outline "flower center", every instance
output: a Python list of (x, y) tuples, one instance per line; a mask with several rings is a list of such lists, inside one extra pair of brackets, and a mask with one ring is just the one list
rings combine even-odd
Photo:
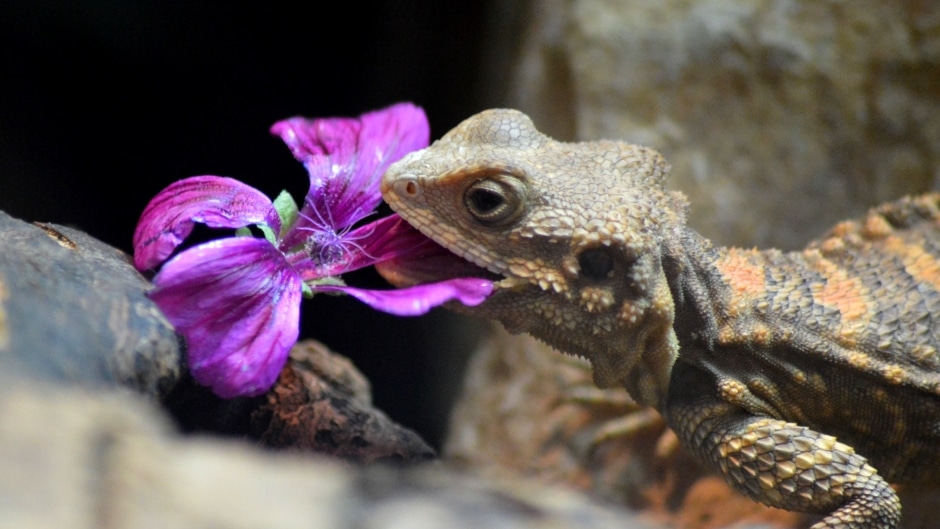
[(344, 233), (338, 233), (328, 229), (311, 230), (311, 234), (306, 240), (304, 245), (305, 251), (317, 268), (333, 268), (346, 259), (349, 250), (348, 245), (350, 243), (343, 238)]

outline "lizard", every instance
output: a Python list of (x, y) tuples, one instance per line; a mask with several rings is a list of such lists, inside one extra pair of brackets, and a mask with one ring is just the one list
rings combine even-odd
[(718, 247), (687, 225), (688, 200), (679, 192), (665, 189), (670, 164), (656, 150), (620, 141), (560, 142), (540, 133), (524, 113), (498, 108), (472, 116), (425, 149), (408, 154), (389, 168), (380, 184), (384, 200), (399, 216), (440, 247), (440, 254), (416, 267), (390, 260), (377, 268), (396, 287), (472, 273), (494, 281), (494, 292), (479, 306), (459, 308), (462, 312), (500, 321), (510, 332), (527, 332), (565, 353), (583, 357), (591, 363), (594, 383), (601, 388), (621, 386), (639, 403), (656, 408), (689, 451), (744, 495), (773, 507), (824, 515), (812, 528), (893, 528), (899, 524), (901, 504), (889, 482), (940, 484), (940, 192), (905, 198), (874, 208), (862, 219), (843, 222), (801, 252)]

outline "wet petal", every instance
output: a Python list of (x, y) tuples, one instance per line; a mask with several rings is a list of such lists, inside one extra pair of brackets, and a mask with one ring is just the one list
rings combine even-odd
[(341, 286), (317, 286), (316, 291), (334, 291), (348, 294), (378, 310), (400, 316), (415, 316), (427, 313), (430, 309), (452, 300), (456, 300), (468, 306), (474, 306), (483, 302), (493, 289), (493, 283), (487, 279), (469, 278), (458, 278), (437, 283), (420, 285), (408, 288), (391, 290), (372, 290)]
[[(384, 109), (364, 114), (358, 118), (337, 118), (309, 119), (297, 117), (278, 122), (271, 128), (271, 132), (281, 137), (298, 160), (303, 162), (309, 173), (311, 186), (301, 211), (303, 217), (300, 226), (312, 226), (337, 230), (351, 225), (368, 215), (381, 200), (379, 186), (381, 177), (387, 167), (407, 153), (428, 146), (429, 127), (423, 110), (409, 103), (401, 103)], [(290, 240), (291, 245), (299, 241)]]
[(186, 250), (167, 262), (153, 280), (157, 288), (150, 294), (177, 330), (187, 341), (190, 370), (198, 382), (211, 388), (223, 398), (261, 394), (272, 386), (285, 362), (290, 348), (298, 338), (301, 280), (279, 252), (266, 240), (247, 237), (234, 237), (209, 242)]
[(135, 266), (140, 270), (153, 269), (163, 262), (190, 233), (196, 221), (214, 228), (238, 228), (253, 224), (268, 224), (276, 234), (280, 231), (280, 222), (269, 198), (255, 188), (231, 178), (214, 176), (197, 176), (175, 182), (156, 195), (145, 208), (137, 225), (133, 240)]

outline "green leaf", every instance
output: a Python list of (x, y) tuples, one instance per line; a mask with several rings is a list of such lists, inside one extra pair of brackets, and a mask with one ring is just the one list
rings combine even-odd
[(296, 203), (290, 194), (286, 190), (282, 190), (273, 203), (275, 209), (281, 221), (281, 232), (279, 235), (282, 239), (293, 226), (296, 222), (299, 215), (299, 209)]
[[(307, 299), (311, 299), (316, 293), (317, 295), (316, 287), (321, 285), (342, 286), (346, 286), (345, 282), (338, 276), (326, 276), (328, 277), (323, 277), (305, 281), (303, 284), (303, 296)], [(335, 295), (340, 295), (343, 293), (329, 292), (324, 292), (324, 294)]]
[(263, 234), (266, 240), (276, 247), (277, 245), (277, 239), (274, 232), (272, 228), (266, 224), (258, 224), (254, 226), (256, 226)]

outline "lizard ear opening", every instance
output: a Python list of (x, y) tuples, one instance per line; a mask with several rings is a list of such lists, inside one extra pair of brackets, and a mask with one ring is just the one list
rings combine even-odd
[(578, 263), (583, 277), (593, 281), (598, 281), (609, 278), (613, 272), (614, 268), (614, 258), (611, 256), (609, 248), (601, 247), (596, 248), (589, 248), (580, 253), (578, 257)]
[(463, 197), (466, 210), (474, 220), (487, 227), (503, 227), (516, 221), (523, 213), (526, 207), (525, 186), (517, 179), (508, 175), (494, 175), (487, 178), (473, 182), (464, 193)]

